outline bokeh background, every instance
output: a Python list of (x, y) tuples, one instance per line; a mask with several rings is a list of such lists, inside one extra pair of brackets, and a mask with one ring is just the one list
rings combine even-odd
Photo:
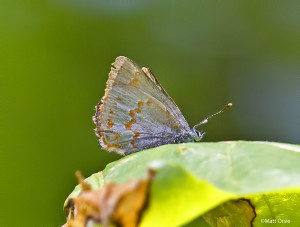
[(121, 157), (101, 150), (93, 131), (94, 107), (103, 96), (110, 65), (118, 55), (128, 56), (141, 66), (150, 67), (161, 83), (180, 108), (190, 125), (194, 125), (229, 102), (233, 102), (233, 108), (220, 116), (210, 120), (203, 128), (207, 133), (203, 141), (242, 140), (265, 140), (300, 144), (300, 1), (275, 1), (238, 1), (194, 0), (180, 1), (130, 0), (0, 0), (0, 57), (1, 95), (0, 192), (0, 226), (60, 226), (66, 221), (62, 207), (65, 199), (77, 183), (73, 173), (78, 169), (86, 176), (103, 169), (106, 164)]

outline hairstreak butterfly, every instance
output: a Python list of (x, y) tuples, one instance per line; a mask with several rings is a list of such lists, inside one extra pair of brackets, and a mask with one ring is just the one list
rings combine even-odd
[(195, 129), (200, 125), (207, 123), (208, 119), (232, 106), (229, 102), (223, 109), (200, 122), (191, 129), (184, 117), (175, 103), (159, 83), (156, 78), (148, 68), (142, 68), (126, 57), (120, 55), (112, 65), (104, 96), (101, 101), (96, 107), (96, 113), (93, 119), (96, 126), (95, 132), (99, 139), (102, 148), (109, 151), (114, 151), (120, 154), (125, 155), (142, 150), (159, 146), (166, 144), (182, 143), (187, 142), (200, 141), (205, 132)]

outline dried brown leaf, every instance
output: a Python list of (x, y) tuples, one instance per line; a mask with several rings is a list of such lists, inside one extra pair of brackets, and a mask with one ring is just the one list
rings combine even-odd
[(148, 190), (152, 176), (152, 173), (149, 172), (149, 178), (142, 180), (134, 179), (122, 184), (109, 183), (101, 189), (93, 190), (89, 184), (83, 181), (82, 175), (77, 171), (76, 175), (83, 189), (77, 198), (71, 199), (69, 200), (67, 208), (69, 213), (67, 223), (62, 227), (84, 227), (89, 220), (92, 220), (96, 223), (101, 223), (104, 227), (108, 227), (110, 224), (114, 224), (118, 226), (129, 227), (134, 227), (138, 225), (143, 210), (147, 204), (148, 194)]

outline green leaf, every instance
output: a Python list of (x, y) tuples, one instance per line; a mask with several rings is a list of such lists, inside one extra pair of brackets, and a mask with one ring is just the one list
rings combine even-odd
[(300, 206), (300, 194), (299, 190), (296, 192), (291, 191), (263, 194), (259, 195), (250, 197), (252, 202), (255, 207), (255, 212), (256, 210), (257, 217), (254, 221), (254, 226), (264, 226), (268, 223), (272, 223), (281, 224), (285, 227), (288, 223), (292, 226), (300, 226), (300, 220), (299, 216)]
[[(156, 169), (157, 173), (151, 187), (150, 195), (151, 201), (148, 208), (145, 212), (141, 223), (141, 227), (162, 226), (176, 226), (191, 220), (191, 218), (196, 217), (201, 213), (207, 212), (208, 210), (222, 202), (235, 197), (234, 194), (221, 191), (217, 189), (207, 182), (198, 179), (187, 171), (180, 165), (176, 164), (169, 164), (167, 165), (162, 163), (161, 167)], [(152, 163), (151, 169), (155, 168)]]
[[(182, 225), (191, 221), (201, 214), (211, 226), (229, 223), (236, 226), (247, 225), (261, 226), (265, 220), (283, 220), (287, 219), (292, 223), (300, 225), (300, 219), (294, 212), (299, 209), (300, 177), (300, 146), (280, 143), (236, 141), (238, 142), (194, 143), (175, 145), (168, 145), (136, 153), (125, 157), (120, 160), (108, 165), (103, 172), (102, 184), (93, 176), (94, 180), (88, 179), (95, 189), (101, 187), (109, 182), (123, 183), (133, 178), (146, 178), (148, 167), (156, 172), (151, 186), (148, 206), (141, 220), (141, 226), (175, 226)], [(80, 188), (76, 188), (76, 193), (72, 193), (70, 197), (76, 196)], [(248, 205), (244, 201), (248, 201)], [(243, 200), (236, 199), (243, 198)]]
[(237, 200), (229, 201), (217, 207), (211, 211), (203, 215), (204, 219), (212, 226), (250, 226), (256, 216), (256, 213), (254, 208), (250, 201), (251, 200), (242, 199)]

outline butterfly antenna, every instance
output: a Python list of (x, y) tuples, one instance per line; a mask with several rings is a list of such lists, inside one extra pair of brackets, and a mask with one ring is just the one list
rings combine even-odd
[(193, 129), (194, 129), (199, 126), (207, 123), (209, 121), (207, 120), (225, 111), (232, 106), (232, 103), (228, 103), (226, 106), (219, 111), (211, 115), (203, 120), (199, 123), (194, 126)]

